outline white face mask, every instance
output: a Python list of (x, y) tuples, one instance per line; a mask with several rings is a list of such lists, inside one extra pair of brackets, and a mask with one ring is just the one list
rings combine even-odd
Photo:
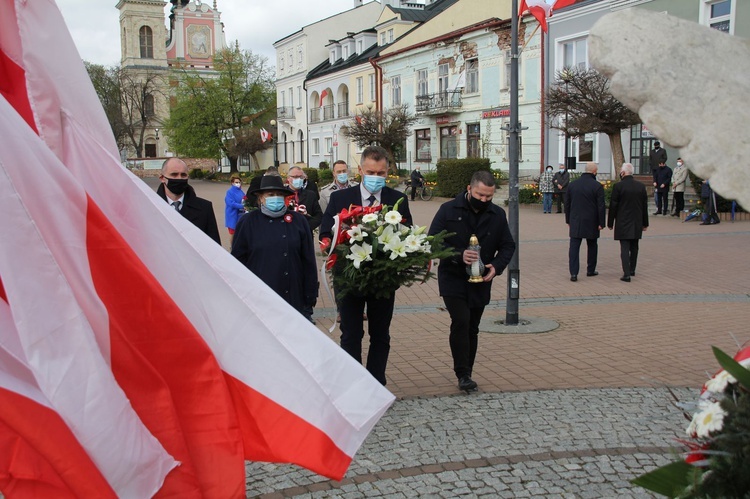
[(677, 166), (679, 167), (683, 166), (683, 162), (677, 162)]

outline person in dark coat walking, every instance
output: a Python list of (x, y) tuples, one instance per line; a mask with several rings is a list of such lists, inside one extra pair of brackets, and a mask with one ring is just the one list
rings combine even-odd
[[(456, 255), (441, 260), (438, 269), (438, 280), (439, 292), (451, 317), (449, 342), (459, 389), (469, 391), (477, 388), (477, 383), (471, 379), (478, 343), (479, 326), (484, 309), (490, 300), (492, 279), (502, 273), (513, 256), (516, 247), (508, 226), (505, 211), (491, 202), (495, 191), (495, 179), (489, 171), (478, 171), (473, 175), (466, 192), (459, 194), (456, 198), (441, 205), (430, 226), (429, 234), (433, 235), (445, 230), (453, 234), (445, 240), (446, 245), (454, 249)], [(467, 266), (478, 259), (485, 264), (486, 272), (481, 283), (468, 283)], [(476, 235), (481, 249), (480, 254), (467, 248), (472, 235)]]
[(620, 279), (625, 282), (630, 282), (635, 273), (639, 248), (639, 242), (643, 232), (649, 227), (648, 216), (648, 197), (645, 186), (633, 178), (634, 166), (630, 163), (624, 163), (621, 169), (621, 181), (615, 184), (613, 188), (609, 208), (607, 225), (610, 230), (614, 229), (614, 239), (620, 241), (620, 252), (623, 275)]
[(554, 175), (553, 180), (554, 194), (557, 200), (557, 213), (562, 213), (562, 205), (570, 180), (570, 175), (564, 164), (559, 164), (559, 170)]
[[(662, 163), (666, 164), (668, 157), (665, 149), (661, 148), (661, 145), (659, 141), (654, 141), (654, 147), (649, 155), (649, 164), (654, 178), (654, 182), (656, 182), (656, 172), (660, 164)], [(655, 189), (654, 192), (654, 199), (657, 210), (660, 205), (660, 195), (659, 191)]]
[(571, 182), (566, 193), (565, 206), (565, 214), (566, 222), (569, 226), (570, 247), (569, 252), (569, 260), (570, 280), (576, 282), (579, 269), (579, 254), (582, 240), (586, 238), (587, 246), (587, 276), (595, 276), (599, 274), (596, 270), (598, 253), (598, 240), (601, 230), (606, 226), (605, 207), (605, 197), (603, 188), (596, 178), (598, 168), (596, 163), (588, 162), (585, 167), (585, 171), (578, 180)]
[[(369, 327), (370, 344), (366, 365), (367, 370), (382, 384), (386, 384), (385, 372), (390, 348), (390, 335), (389, 331), (395, 303), (395, 289), (387, 298), (377, 298), (373, 295), (350, 292), (341, 297), (339, 308), (341, 316), (341, 347), (361, 364), (362, 341), (364, 334), (363, 318), (366, 305)], [(388, 169), (388, 154), (381, 146), (368, 146), (362, 152), (359, 170), (363, 182), (357, 186), (338, 190), (332, 193), (320, 227), (320, 251), (327, 251), (333, 238), (334, 216), (353, 206), (371, 206), (384, 205), (393, 206), (399, 199), (403, 199), (397, 211), (404, 217), (404, 225), (412, 226), (412, 219), (407, 198), (403, 193), (385, 186)]]
[(185, 162), (178, 158), (169, 158), (163, 162), (160, 177), (161, 183), (157, 189), (157, 194), (177, 210), (183, 217), (187, 219), (217, 243), (221, 244), (217, 223), (211, 202), (197, 196), (193, 188), (188, 183), (188, 168)]
[(305, 217), (300, 213), (288, 209), (285, 203), (285, 197), (291, 194), (291, 190), (284, 186), (281, 177), (277, 175), (263, 175), (261, 185), (252, 193), (257, 195), (260, 209), (249, 212), (238, 221), (231, 251), (232, 255), (300, 313), (312, 322), (312, 310), (317, 301), (318, 289), (317, 269), (314, 244), (311, 231)]
[(661, 214), (666, 217), (669, 213), (669, 207), (668, 202), (669, 192), (672, 176), (672, 169), (663, 163), (660, 163), (654, 175), (654, 179), (653, 186), (658, 194), (657, 211), (653, 214), (657, 215)]

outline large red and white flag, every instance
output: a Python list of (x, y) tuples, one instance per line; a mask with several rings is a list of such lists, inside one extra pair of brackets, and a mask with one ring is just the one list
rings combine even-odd
[(544, 32), (547, 32), (547, 19), (552, 16), (553, 11), (570, 5), (574, 4), (576, 0), (522, 0), (519, 9), (519, 15), (521, 15), (527, 11), (536, 18)]
[(0, 359), (0, 489), (9, 497), (171, 497), (245, 497), (244, 459), (294, 463), (339, 480), (363, 441), (394, 398), (359, 365), (233, 258), (123, 168), (106, 118), (54, 1), (0, 0), (0, 166)]

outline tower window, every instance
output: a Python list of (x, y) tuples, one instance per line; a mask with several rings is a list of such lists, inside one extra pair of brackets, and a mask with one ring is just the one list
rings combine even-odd
[(140, 49), (140, 57), (153, 59), (153, 38), (152, 29), (147, 26), (142, 26), (139, 31)]

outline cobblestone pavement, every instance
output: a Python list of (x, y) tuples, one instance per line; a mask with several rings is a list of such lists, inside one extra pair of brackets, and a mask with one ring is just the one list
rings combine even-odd
[[(537, 317), (553, 320), (560, 325), (551, 332), (536, 334), (481, 334), (474, 376), (480, 391), (469, 395), (457, 391), (447, 339), (449, 319), (433, 281), (398, 290), (392, 328), (392, 342), (387, 387), (399, 398), (368, 438), (342, 482), (332, 482), (293, 466), (258, 463), (247, 463), (248, 497), (544, 497), (652, 497), (645, 490), (630, 486), (629, 479), (672, 459), (687, 422), (671, 402), (668, 386), (682, 399), (693, 398), (704, 379), (718, 367), (710, 348), (712, 344), (732, 353), (750, 337), (750, 257), (750, 221), (703, 226), (669, 217), (653, 217), (641, 243), (637, 273), (631, 283), (620, 282), (619, 245), (606, 229), (599, 244), (599, 275), (570, 282), (567, 267), (568, 237), (563, 214), (543, 214), (538, 207), (521, 207), (520, 220), (521, 318)], [(505, 319), (506, 275), (496, 278), (484, 321)], [(219, 225), (223, 227), (223, 197), (228, 185), (192, 181), (198, 192), (213, 201)], [(324, 334), (335, 319), (335, 309), (323, 289), (314, 316)], [(442, 199), (410, 204), (416, 224), (429, 224)], [(338, 342), (338, 330), (328, 336)]]

